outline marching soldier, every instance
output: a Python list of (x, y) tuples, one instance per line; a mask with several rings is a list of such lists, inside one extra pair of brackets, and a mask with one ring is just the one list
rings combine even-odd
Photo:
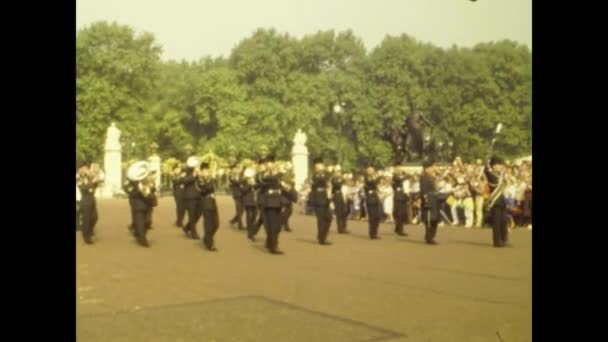
[(484, 168), (484, 172), (490, 188), (491, 194), (484, 205), (485, 211), (490, 213), (490, 221), (493, 233), (493, 241), (494, 247), (506, 247), (508, 239), (507, 218), (507, 212), (505, 199), (503, 194), (506, 187), (506, 181), (504, 175), (504, 163), (501, 158), (494, 156), (489, 161)]
[(281, 190), (282, 200), (281, 223), (281, 229), (291, 233), (292, 230), (289, 225), (289, 220), (293, 212), (293, 203), (297, 203), (298, 199), (298, 194), (294, 187), (295, 185), (293, 180), (293, 176), (291, 168), (291, 165), (288, 161), (285, 165), (285, 169), (282, 176), (283, 179), (281, 183), (282, 187)]
[(200, 203), (200, 211), (203, 217), (203, 224), (204, 232), (203, 243), (208, 250), (213, 251), (217, 251), (217, 249), (214, 245), (214, 237), (219, 227), (219, 219), (216, 201), (215, 198), (215, 190), (213, 181), (210, 176), (209, 165), (208, 163), (200, 163), (200, 172), (195, 183), (197, 189), (201, 197)]
[(274, 156), (271, 155), (265, 158), (266, 170), (262, 175), (261, 181), (263, 185), (264, 190), (262, 206), (263, 210), (263, 223), (267, 232), (266, 247), (272, 254), (283, 254), (283, 252), (278, 249), (278, 238), (281, 227), (281, 183), (279, 171), (274, 168)]
[(128, 181), (125, 185), (125, 190), (129, 197), (129, 203), (131, 208), (132, 224), (135, 238), (140, 245), (147, 248), (149, 245), (146, 235), (149, 225), (151, 225), (151, 208), (157, 204), (154, 183), (154, 171), (150, 169), (150, 164), (144, 161), (140, 161), (135, 163), (129, 167), (127, 174)]
[(133, 198), (131, 194), (137, 186), (137, 182), (130, 180), (127, 176), (125, 180), (123, 183), (123, 189), (125, 193), (128, 197), (129, 205), (131, 213), (131, 221), (128, 227), (129, 232), (135, 236), (136, 236), (135, 231), (133, 219), (135, 216)]
[(185, 175), (182, 179), (182, 183), (184, 187), (183, 194), (183, 202), (188, 215), (188, 221), (185, 227), (182, 228), (185, 234), (193, 239), (197, 240), (201, 237), (197, 234), (196, 225), (200, 217), (199, 209), (201, 197), (199, 192), (196, 187), (197, 176), (195, 174), (195, 168), (201, 164), (197, 157), (190, 157), (187, 161), (187, 167), (185, 171)]
[(376, 172), (374, 165), (370, 163), (367, 168), (364, 180), (365, 201), (366, 201), (368, 219), (369, 233), (370, 239), (375, 240), (381, 239), (378, 235), (378, 229), (382, 216), (382, 203), (378, 194), (378, 188), (379, 176)]
[(241, 182), (239, 172), (238, 166), (236, 163), (230, 166), (230, 170), (229, 181), (233, 199), (234, 200), (236, 213), (234, 217), (230, 220), (230, 224), (234, 226), (236, 223), (239, 230), (244, 230), (242, 219), (244, 208), (242, 198)]
[(345, 194), (343, 194), (342, 189), (344, 183), (344, 179), (342, 174), (340, 165), (336, 165), (333, 170), (334, 171), (334, 175), (332, 179), (332, 199), (334, 206), (338, 231), (339, 234), (347, 234), (348, 232), (346, 227), (347, 223), (347, 218), (348, 212), (345, 199)]
[(330, 208), (330, 204), (328, 196), (327, 185), (330, 180), (331, 174), (325, 170), (322, 158), (317, 158), (313, 161), (314, 173), (312, 179), (311, 193), (310, 193), (312, 205), (315, 209), (315, 213), (317, 218), (318, 237), (318, 242), (322, 245), (331, 245), (331, 242), (327, 241), (327, 237), (332, 219)]
[(246, 215), (246, 226), (248, 238), (254, 241), (254, 230), (257, 207), (256, 198), (256, 192), (254, 188), (256, 182), (255, 180), (256, 172), (254, 168), (249, 167), (244, 170), (241, 179), (241, 186), (242, 200)]
[(395, 171), (393, 175), (392, 185), (393, 191), (393, 216), (395, 220), (395, 234), (402, 236), (407, 236), (403, 229), (404, 224), (407, 222), (407, 213), (409, 198), (405, 188), (407, 184), (406, 175), (404, 171), (400, 167), (400, 162), (395, 162)]
[(153, 212), (154, 208), (158, 205), (158, 199), (156, 193), (157, 192), (156, 185), (156, 177), (155, 179), (156, 171), (152, 169), (150, 173), (145, 180), (145, 186), (149, 189), (149, 194), (146, 198), (146, 203), (147, 207), (146, 212), (145, 231), (152, 229), (152, 220)]
[(95, 196), (96, 189), (100, 180), (95, 177), (89, 170), (90, 162), (85, 162), (80, 166), (77, 179), (77, 185), (81, 194), (80, 207), (82, 223), (81, 225), (82, 235), (86, 244), (93, 244), (92, 237), (94, 234), (94, 228), (98, 219)]
[(437, 226), (440, 219), (439, 214), (439, 205), (437, 197), (437, 183), (433, 161), (425, 161), (423, 164), (423, 173), (420, 178), (421, 211), (421, 217), (425, 226), (425, 240), (427, 244), (435, 245), (438, 243), (434, 240), (437, 230)]
[(81, 208), (80, 204), (81, 198), (81, 194), (80, 190), (78, 186), (78, 171), (77, 169), (76, 182), (77, 180), (76, 189), (76, 229), (77, 231), (81, 229), (82, 221)]
[(182, 171), (181, 165), (176, 165), (173, 170), (172, 179), (173, 194), (176, 206), (176, 220), (175, 227), (183, 227), (183, 221), (186, 210), (184, 203), (183, 195), (184, 191), (184, 186), (182, 183), (183, 178), (187, 175)]
[(262, 181), (263, 174), (266, 170), (266, 158), (261, 158), (258, 162), (258, 169), (255, 175), (255, 182), (254, 186), (257, 208), (258, 208), (259, 216), (257, 221), (254, 225), (252, 232), (249, 237), (253, 242), (260, 228), (263, 224), (264, 218), (264, 212), (263, 208), (264, 202), (264, 196), (266, 189)]

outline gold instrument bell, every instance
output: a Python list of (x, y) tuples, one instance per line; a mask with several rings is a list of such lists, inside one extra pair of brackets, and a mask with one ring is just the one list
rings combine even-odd
[(198, 168), (201, 163), (201, 161), (198, 157), (194, 156), (192, 156), (188, 158), (186, 162), (187, 167), (192, 168)]
[(244, 173), (244, 177), (247, 178), (254, 178), (256, 174), (256, 170), (253, 168), (249, 167), (245, 169)]
[(127, 172), (127, 177), (129, 180), (138, 182), (143, 180), (151, 174), (153, 170), (149, 162), (145, 161), (139, 161), (132, 164), (129, 168)]

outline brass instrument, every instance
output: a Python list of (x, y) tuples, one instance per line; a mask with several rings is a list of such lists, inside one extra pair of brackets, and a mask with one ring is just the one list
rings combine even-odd
[(187, 167), (195, 169), (197, 169), (201, 163), (201, 161), (198, 157), (194, 156), (192, 156), (188, 158), (186, 162)]
[(249, 167), (245, 169), (243, 173), (243, 176), (246, 181), (248, 185), (254, 185), (255, 183), (256, 170), (253, 168)]
[(280, 182), (282, 187), (287, 191), (290, 191), (291, 190), (291, 186), (287, 183), (283, 181)]
[(151, 176), (152, 176), (156, 173), (151, 167), (150, 163), (146, 161), (138, 161), (130, 166), (127, 172), (127, 178), (133, 182), (137, 182), (137, 187), (144, 197), (148, 197), (153, 191), (155, 187), (154, 180)]
[(148, 197), (152, 191), (152, 186), (149, 185), (144, 182), (139, 182), (137, 183), (138, 189), (141, 192), (144, 197)]

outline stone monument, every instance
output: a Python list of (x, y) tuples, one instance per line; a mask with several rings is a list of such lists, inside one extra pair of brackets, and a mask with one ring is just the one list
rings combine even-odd
[(113, 121), (111, 125), (108, 129), (105, 144), (104, 168), (105, 174), (105, 179), (102, 194), (102, 198), (111, 198), (117, 194), (122, 193), (122, 166), (120, 137), (121, 133)]
[(150, 163), (151, 167), (152, 170), (156, 170), (156, 189), (160, 189), (161, 183), (161, 158), (158, 156), (157, 151), (158, 145), (154, 143), (151, 145), (152, 155), (147, 159)]
[(300, 191), (304, 183), (308, 178), (309, 167), (308, 164), (309, 153), (307, 148), (305, 144), (307, 140), (307, 135), (300, 130), (302, 129), (298, 129), (293, 140), (294, 144), (292, 151), (292, 160), (294, 176), (295, 190)]

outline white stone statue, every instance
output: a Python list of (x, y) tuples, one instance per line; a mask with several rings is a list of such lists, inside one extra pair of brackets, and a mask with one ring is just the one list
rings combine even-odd
[(116, 126), (114, 122), (112, 122), (111, 126), (108, 128), (107, 133), (105, 147), (106, 150), (112, 150), (119, 149), (121, 148), (120, 143), (120, 137), (121, 133)]
[(113, 121), (111, 125), (108, 129), (105, 144), (105, 154), (104, 159), (105, 181), (101, 195), (104, 198), (111, 198), (117, 194), (122, 193), (122, 160), (120, 138), (121, 133)]
[(309, 155), (308, 150), (305, 144), (307, 140), (307, 137), (305, 133), (303, 133), (301, 129), (298, 129), (293, 139), (294, 145), (292, 149), (292, 161), (294, 176), (295, 189), (299, 192), (302, 187), (303, 183), (307, 180), (308, 176), (308, 157)]
[(296, 132), (293, 142), (294, 140), (295, 145), (305, 145), (306, 141), (307, 143), (307, 138), (306, 134), (301, 131), (301, 129), (297, 129), (299, 130)]

